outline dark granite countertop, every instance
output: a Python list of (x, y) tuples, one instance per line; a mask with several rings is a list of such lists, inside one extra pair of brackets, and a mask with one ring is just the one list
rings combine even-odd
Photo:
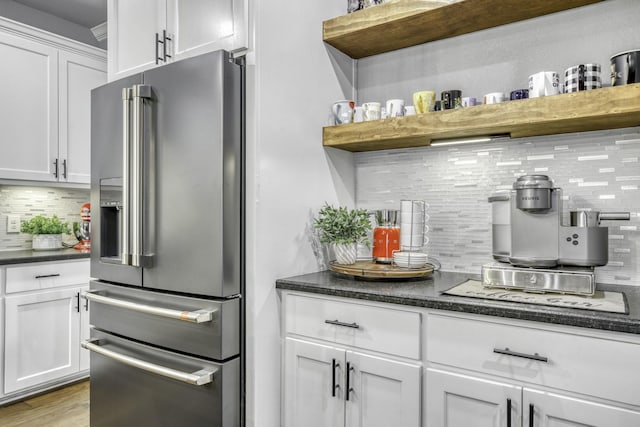
[(598, 284), (597, 290), (623, 292), (626, 296), (629, 307), (629, 314), (620, 314), (580, 309), (549, 306), (533, 304), (454, 296), (443, 294), (443, 292), (469, 279), (479, 279), (479, 275), (448, 272), (436, 272), (429, 278), (425, 280), (372, 281), (355, 279), (328, 271), (314, 273), (280, 279), (276, 283), (276, 288), (284, 290), (293, 290), (342, 297), (428, 308), (487, 315), (596, 329), (611, 331), (640, 334), (640, 287)]
[(63, 248), (56, 250), (39, 251), (27, 250), (5, 251), (0, 251), (0, 265), (27, 263), (53, 261), (89, 258), (90, 256), (90, 252), (84, 252), (71, 248)]

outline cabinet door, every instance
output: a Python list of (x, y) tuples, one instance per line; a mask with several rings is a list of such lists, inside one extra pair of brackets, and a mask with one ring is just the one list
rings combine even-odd
[[(80, 335), (79, 342), (90, 340), (90, 305), (87, 299), (80, 298)], [(88, 370), (90, 365), (90, 351), (78, 345), (80, 354), (79, 357), (79, 370), (81, 371)], [(80, 289), (81, 292), (89, 290), (89, 286), (86, 286)]]
[(405, 363), (363, 354), (356, 352), (348, 351), (346, 357), (346, 374), (347, 378), (345, 388), (346, 398), (346, 427), (384, 427), (393, 426), (420, 427), (420, 399), (421, 365)]
[[(640, 426), (640, 413), (620, 408), (561, 395), (532, 389), (523, 388), (523, 426), (548, 427), (585, 427)], [(533, 413), (533, 422), (530, 420)]]
[(236, 49), (247, 48), (248, 33), (247, 0), (167, 0), (167, 29), (174, 39), (172, 48), (173, 60), (177, 60), (203, 53), (220, 49), (231, 51)]
[(156, 65), (156, 33), (161, 33), (166, 27), (166, 0), (109, 0), (107, 5), (109, 45), (108, 54), (108, 72), (110, 81), (152, 68)]
[[(493, 427), (520, 426), (521, 420), (521, 409), (520, 405), (522, 391), (521, 387), (459, 374), (447, 372), (429, 368), (426, 372), (426, 409), (427, 427)], [(510, 416), (511, 420), (509, 425), (507, 417)], [(508, 407), (512, 410), (507, 412)]]
[(59, 55), (59, 75), (60, 79), (59, 92), (59, 156), (61, 164), (60, 181), (79, 183), (90, 183), (91, 90), (107, 82), (106, 64), (80, 55), (61, 51)]
[(26, 295), (6, 296), (5, 301), (5, 376), (4, 387), (6, 393), (33, 386), (78, 372), (79, 362), (79, 288), (32, 293)]
[(0, 158), (0, 178), (47, 181), (56, 181), (54, 162), (58, 156), (58, 122), (57, 103), (58, 73), (57, 50), (52, 47), (0, 32), (0, 55), (3, 64), (0, 68), (0, 127), (2, 134), (0, 145), (2, 154)]
[[(290, 338), (285, 338), (284, 385), (284, 426), (289, 427), (337, 427), (344, 426), (344, 386), (343, 382), (344, 374), (344, 350)], [(336, 387), (332, 390), (334, 383)]]

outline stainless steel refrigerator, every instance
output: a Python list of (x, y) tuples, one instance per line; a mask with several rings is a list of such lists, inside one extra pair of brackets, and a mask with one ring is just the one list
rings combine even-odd
[(225, 51), (217, 51), (166, 65), (104, 85), (92, 91), (91, 116), (92, 123), (91, 184), (92, 225), (91, 286), (85, 296), (90, 302), (91, 339), (81, 344), (90, 350), (90, 426), (236, 426), (242, 424), (243, 388), (244, 190), (244, 68)]

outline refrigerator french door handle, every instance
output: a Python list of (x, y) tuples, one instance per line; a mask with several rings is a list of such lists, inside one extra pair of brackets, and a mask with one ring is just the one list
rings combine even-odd
[(91, 290), (82, 292), (82, 297), (92, 302), (115, 306), (121, 308), (167, 318), (193, 323), (204, 323), (213, 321), (214, 315), (218, 310), (207, 310), (203, 309), (194, 311), (183, 311), (159, 307), (123, 300), (102, 295)]
[(142, 227), (143, 181), (142, 177), (143, 167), (144, 127), (144, 100), (151, 98), (151, 87), (148, 85), (134, 85), (132, 89), (133, 105), (132, 117), (133, 125), (132, 140), (131, 163), (131, 181), (130, 185), (131, 191), (131, 265), (135, 267), (142, 267), (143, 248), (142, 241)]
[(88, 340), (80, 342), (82, 347), (96, 353), (127, 365), (140, 369), (165, 377), (177, 380), (191, 385), (195, 385), (199, 386), (208, 384), (213, 382), (213, 376), (218, 369), (204, 369), (191, 373), (181, 371), (152, 363), (129, 356), (107, 349), (99, 345), (99, 340)]
[(129, 190), (130, 176), (130, 169), (129, 165), (130, 159), (130, 149), (131, 145), (130, 136), (130, 130), (131, 126), (130, 122), (131, 112), (132, 88), (123, 88), (122, 92), (123, 108), (123, 153), (122, 151), (123, 163), (122, 204), (121, 209), (121, 263), (124, 265), (130, 265), (129, 230), (129, 208), (130, 194)]

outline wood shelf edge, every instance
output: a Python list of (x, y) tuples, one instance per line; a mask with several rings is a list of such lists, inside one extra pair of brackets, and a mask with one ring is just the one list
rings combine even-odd
[(357, 59), (437, 40), (443, 39), (482, 30), (599, 2), (605, 0), (538, 0), (534, 2), (523, 2), (519, 0), (464, 0), (449, 4), (438, 1), (410, 0), (397, 0), (331, 19), (323, 22), (323, 40), (353, 58)]
[(611, 129), (640, 126), (640, 83), (636, 84), (516, 101), (397, 118), (327, 127), (323, 127), (323, 146), (356, 152), (429, 146), (433, 140), (509, 134), (513, 138)]

